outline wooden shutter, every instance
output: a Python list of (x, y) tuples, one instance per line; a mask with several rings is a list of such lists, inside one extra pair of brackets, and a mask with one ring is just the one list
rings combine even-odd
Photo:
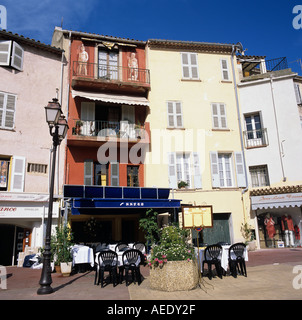
[(19, 192), (23, 192), (24, 190), (25, 170), (25, 165), (26, 161), (25, 157), (13, 156), (12, 166), (12, 170), (10, 187), (10, 191)]
[(198, 152), (193, 152), (193, 168), (194, 182), (194, 186), (196, 189), (201, 188), (202, 188), (201, 172), (200, 161), (200, 157)]
[(84, 160), (84, 185), (93, 185), (93, 161), (91, 160)]
[(228, 65), (228, 63), (227, 59), (220, 59), (222, 72), (222, 79), (228, 81), (226, 80), (230, 80)]
[(175, 126), (174, 121), (174, 107), (173, 102), (168, 102), (167, 105), (168, 121), (168, 127), (173, 127)]
[(15, 109), (16, 100), (16, 96), (7, 94), (7, 98), (6, 105), (5, 121), (4, 125), (6, 129), (7, 128), (13, 129), (14, 127)]
[(12, 54), (11, 66), (20, 71), (24, 70), (23, 69), (24, 50), (18, 43), (14, 42), (13, 41)]
[(213, 105), (212, 103), (212, 116), (213, 128), (219, 128), (219, 119), (218, 106), (215, 102)]
[(10, 57), (11, 53), (12, 41), (0, 41), (0, 65), (5, 66), (9, 66), (10, 64)]
[(219, 107), (220, 115), (220, 127), (223, 128), (227, 128), (227, 124), (226, 113), (225, 105), (224, 104), (220, 104), (220, 109)]
[(182, 77), (185, 78), (190, 78), (190, 74), (189, 59), (189, 54), (187, 53), (183, 53), (181, 54), (182, 58)]
[(183, 127), (182, 110), (181, 103), (179, 102), (175, 102), (175, 119), (176, 117), (175, 124), (176, 122), (176, 127), (181, 128)]
[(227, 128), (226, 109), (224, 104), (213, 103), (212, 106), (212, 116), (213, 128), (216, 129), (223, 129)]
[(212, 187), (215, 188), (220, 187), (219, 171), (218, 160), (218, 153), (216, 152), (210, 152), (211, 171), (212, 177)]
[(112, 162), (110, 163), (111, 167), (111, 186), (119, 186), (119, 163), (117, 162)]
[(243, 156), (242, 152), (235, 152), (235, 160), (236, 168), (237, 182), (237, 186), (240, 187), (246, 187), (246, 180), (244, 164), (243, 160)]
[(182, 60), (182, 75), (183, 79), (198, 79), (199, 77), (198, 73), (197, 54), (195, 53), (183, 53), (181, 54)]
[(191, 64), (191, 78), (193, 79), (197, 79), (199, 78), (198, 73), (197, 56), (197, 54), (193, 53), (191, 53), (190, 56), (191, 62), (190, 60)]
[(177, 183), (176, 166), (176, 154), (172, 152), (173, 153), (168, 153), (168, 168), (169, 186), (170, 188), (175, 189), (177, 188)]

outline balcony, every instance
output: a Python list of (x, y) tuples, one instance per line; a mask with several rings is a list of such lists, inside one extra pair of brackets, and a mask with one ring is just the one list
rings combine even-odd
[(264, 147), (268, 146), (269, 143), (268, 142), (267, 130), (265, 127), (264, 129), (260, 129), (248, 131), (244, 131), (243, 134), (244, 134), (245, 148), (249, 149), (250, 148)]
[(141, 143), (149, 143), (150, 131), (149, 123), (148, 122), (143, 125), (133, 124), (128, 123), (128, 121), (105, 121), (101, 120), (87, 121), (77, 119), (73, 120), (71, 124), (69, 121), (69, 126), (72, 129), (68, 131), (67, 140), (68, 145), (87, 146), (96, 146), (102, 144), (103, 142), (110, 141), (117, 142), (121, 143), (126, 142), (130, 144)]
[(139, 93), (146, 93), (150, 88), (150, 75), (148, 69), (133, 68), (110, 65), (94, 63), (85, 63), (74, 60), (72, 68), (72, 87), (75, 89), (99, 89), (112, 90), (120, 92)]

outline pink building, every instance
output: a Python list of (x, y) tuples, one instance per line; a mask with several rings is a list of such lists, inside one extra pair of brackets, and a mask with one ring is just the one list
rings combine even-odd
[[(51, 99), (57, 97), (62, 106), (64, 113), (66, 108), (64, 89), (66, 83), (64, 79), (64, 51), (49, 45), (2, 30), (0, 34), (0, 175), (0, 265), (17, 264), (18, 253), (23, 251), (27, 247), (42, 247), (44, 237), (48, 206), (49, 178), (52, 141), (46, 121), (44, 108)], [(54, 206), (53, 225), (55, 225), (59, 216), (59, 203), (62, 184), (65, 155), (65, 146), (63, 141), (58, 152), (57, 175), (55, 190), (57, 201)]]

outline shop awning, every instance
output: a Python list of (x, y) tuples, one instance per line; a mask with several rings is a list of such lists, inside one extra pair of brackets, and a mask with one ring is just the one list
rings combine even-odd
[(117, 212), (121, 213), (125, 212), (152, 208), (161, 210), (158, 211), (168, 210), (174, 208), (181, 208), (180, 200), (174, 199), (169, 199), (170, 188), (150, 188), (128, 187), (111, 187), (95, 186), (73, 185), (64, 185), (64, 200), (69, 202), (71, 207), (71, 211), (73, 215), (85, 214), (85, 213), (94, 211), (94, 214), (98, 214), (102, 209), (113, 209)]
[(252, 210), (273, 208), (296, 207), (301, 207), (302, 205), (302, 193), (288, 193), (286, 194), (274, 194), (268, 195), (252, 196), (251, 199)]
[(149, 106), (149, 102), (145, 97), (135, 96), (128, 96), (117, 94), (93, 93), (95, 92), (84, 92), (80, 91), (72, 90), (72, 97), (74, 98), (78, 96), (78, 97), (82, 97), (90, 100), (106, 102), (107, 103), (113, 103), (131, 105), (136, 105)]

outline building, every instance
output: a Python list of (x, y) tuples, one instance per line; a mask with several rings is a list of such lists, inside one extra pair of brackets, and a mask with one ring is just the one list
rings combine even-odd
[(294, 246), (301, 245), (300, 241), (295, 235), (301, 228), (302, 217), (301, 213), (302, 201), (302, 139), (301, 112), (300, 77), (287, 68), (286, 59), (282, 58), (263, 63), (265, 57), (251, 57), (243, 56), (238, 58), (244, 71), (249, 68), (249, 73), (245, 73), (238, 85), (240, 95), (241, 117), (248, 175), (249, 192), (251, 204), (250, 209), (250, 215), (253, 220), (259, 249), (260, 248), (284, 246)]
[(150, 77), (145, 49), (147, 42), (141, 41), (66, 30), (57, 27), (54, 32), (52, 44), (64, 49), (68, 58), (69, 73), (68, 121), (69, 129), (67, 136), (64, 194), (68, 215), (68, 220), (72, 228), (76, 242), (86, 243), (95, 242), (125, 241), (130, 242), (144, 240), (143, 234), (139, 228), (139, 218), (145, 215), (147, 208), (172, 206), (173, 201), (168, 200), (169, 190), (161, 190), (153, 188), (145, 188), (145, 155), (150, 146), (150, 135), (149, 122), (145, 121), (150, 111), (148, 97), (150, 89)]
[[(63, 62), (64, 54), (62, 50), (22, 36), (1, 29), (0, 34), (0, 76), (2, 80), (0, 86), (0, 141), (1, 145), (0, 158), (1, 173), (0, 192), (0, 264), (5, 265), (16, 264), (18, 253), (23, 251), (27, 247), (43, 247), (45, 221), (47, 217), (48, 207), (49, 178), (52, 141), (46, 121), (44, 106), (58, 94), (59, 99), (64, 108), (64, 66)], [(62, 144), (59, 157), (56, 184), (56, 202), (54, 206), (53, 225), (56, 225), (59, 217), (59, 195), (62, 191), (62, 184), (64, 157), (64, 148)]]
[[(147, 43), (147, 52), (150, 71), (150, 80), (152, 88), (149, 94), (150, 107), (151, 111), (147, 119), (150, 123), (152, 145), (146, 161), (146, 186), (160, 186), (173, 189), (171, 196), (181, 200), (182, 205), (213, 205), (213, 229), (204, 229), (202, 233), (203, 237), (201, 241), (210, 244), (221, 242), (231, 243), (244, 241), (241, 228), (248, 219), (245, 202), (247, 184), (245, 170), (243, 142), (240, 138), (239, 105), (237, 97), (237, 85), (242, 65), (237, 65), (236, 52), (242, 50), (240, 45), (183, 41), (157, 40), (150, 39)], [(193, 238), (197, 237), (194, 232)]]

